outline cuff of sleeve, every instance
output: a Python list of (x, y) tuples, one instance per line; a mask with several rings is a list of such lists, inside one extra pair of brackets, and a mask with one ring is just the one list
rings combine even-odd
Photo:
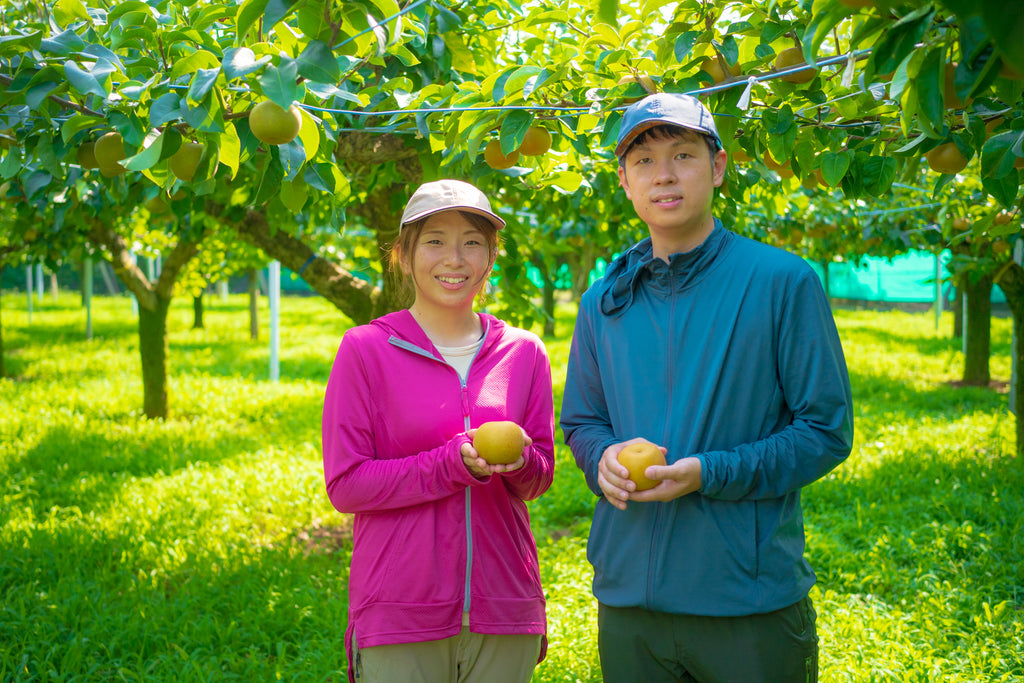
[(700, 453), (693, 456), (699, 460), (701, 465), (701, 486), (698, 492), (703, 495), (713, 496), (720, 492), (721, 488), (716, 481), (716, 474), (714, 464), (714, 459), (709, 457), (711, 453)]
[(451, 462), (454, 470), (454, 478), (461, 483), (471, 486), (476, 485), (483, 485), (490, 481), (490, 476), (483, 478), (476, 477), (465, 465), (461, 452), (462, 446), (468, 444), (472, 441), (467, 434), (463, 433), (452, 438), (449, 443), (451, 447), (452, 458)]

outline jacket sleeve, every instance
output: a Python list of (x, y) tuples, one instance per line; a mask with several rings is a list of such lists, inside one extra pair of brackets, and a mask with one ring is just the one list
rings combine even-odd
[(823, 476), (847, 458), (852, 449), (853, 427), (851, 387), (841, 345), (831, 310), (817, 275), (808, 269), (808, 274), (799, 277), (784, 302), (778, 325), (778, 377), (787, 404), (792, 413), (792, 422), (766, 438), (725, 451), (714, 451), (697, 454), (702, 466), (702, 493), (710, 497), (730, 500), (776, 498), (800, 489)]
[(323, 462), (327, 493), (334, 507), (341, 512), (360, 513), (396, 509), (438, 500), (463, 490), (468, 486), (485, 484), (487, 480), (476, 479), (465, 467), (459, 450), (470, 439), (463, 433), (432, 449), (406, 457), (378, 458), (375, 452), (373, 386), (388, 379), (384, 377), (369, 377), (358, 349), (359, 342), (347, 334), (343, 339), (333, 366), (326, 390), (322, 423)]
[(533, 348), (532, 379), (526, 413), (520, 423), (533, 442), (526, 455), (524, 466), (502, 476), (509, 490), (523, 500), (535, 500), (551, 486), (554, 474), (554, 426), (552, 386), (550, 362), (542, 343), (538, 340)]
[(585, 304), (587, 300), (585, 296), (577, 318), (567, 366), (567, 373), (560, 416), (560, 423), (566, 443), (570, 448), (577, 465), (584, 474), (589, 487), (597, 496), (604, 496), (598, 484), (598, 465), (605, 449), (617, 441), (611, 426), (610, 415), (604, 393), (596, 354), (595, 337), (592, 321), (593, 312)]

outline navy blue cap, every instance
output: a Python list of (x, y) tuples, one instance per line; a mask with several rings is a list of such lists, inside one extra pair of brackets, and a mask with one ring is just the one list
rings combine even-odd
[(620, 123), (618, 142), (615, 151), (616, 156), (621, 157), (632, 141), (643, 132), (653, 127), (666, 124), (685, 128), (712, 137), (719, 149), (723, 147), (711, 112), (696, 98), (689, 95), (673, 93), (656, 93), (643, 98), (627, 108)]

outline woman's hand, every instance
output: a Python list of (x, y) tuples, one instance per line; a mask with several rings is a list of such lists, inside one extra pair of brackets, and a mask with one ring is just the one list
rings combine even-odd
[(516, 470), (524, 466), (525, 462), (525, 451), (532, 443), (532, 439), (523, 430), (524, 444), (524, 450), (515, 462), (504, 464), (490, 464), (480, 456), (472, 444), (472, 440), (477, 430), (473, 428), (467, 432), (471, 442), (462, 445), (461, 454), (467, 470), (477, 478), (483, 479), (495, 474), (499, 474)]

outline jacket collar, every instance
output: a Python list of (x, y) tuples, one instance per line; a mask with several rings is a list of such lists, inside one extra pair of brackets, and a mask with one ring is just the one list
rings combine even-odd
[(650, 236), (638, 243), (612, 262), (601, 283), (600, 298), (600, 309), (605, 315), (614, 316), (624, 312), (633, 302), (636, 290), (644, 276), (662, 283), (676, 292), (695, 282), (728, 243), (730, 234), (715, 217), (713, 230), (702, 244), (687, 252), (670, 255), (668, 263), (653, 257), (653, 247)]
[[(386, 314), (372, 321), (371, 324), (385, 330), (392, 342), (400, 341), (402, 346), (413, 346), (423, 350), (433, 356), (440, 358), (439, 354), (431, 341), (407, 308)], [(479, 312), (485, 336), (481, 349), (483, 351), (494, 343), (499, 337), (504, 325), (501, 320), (487, 313)]]

